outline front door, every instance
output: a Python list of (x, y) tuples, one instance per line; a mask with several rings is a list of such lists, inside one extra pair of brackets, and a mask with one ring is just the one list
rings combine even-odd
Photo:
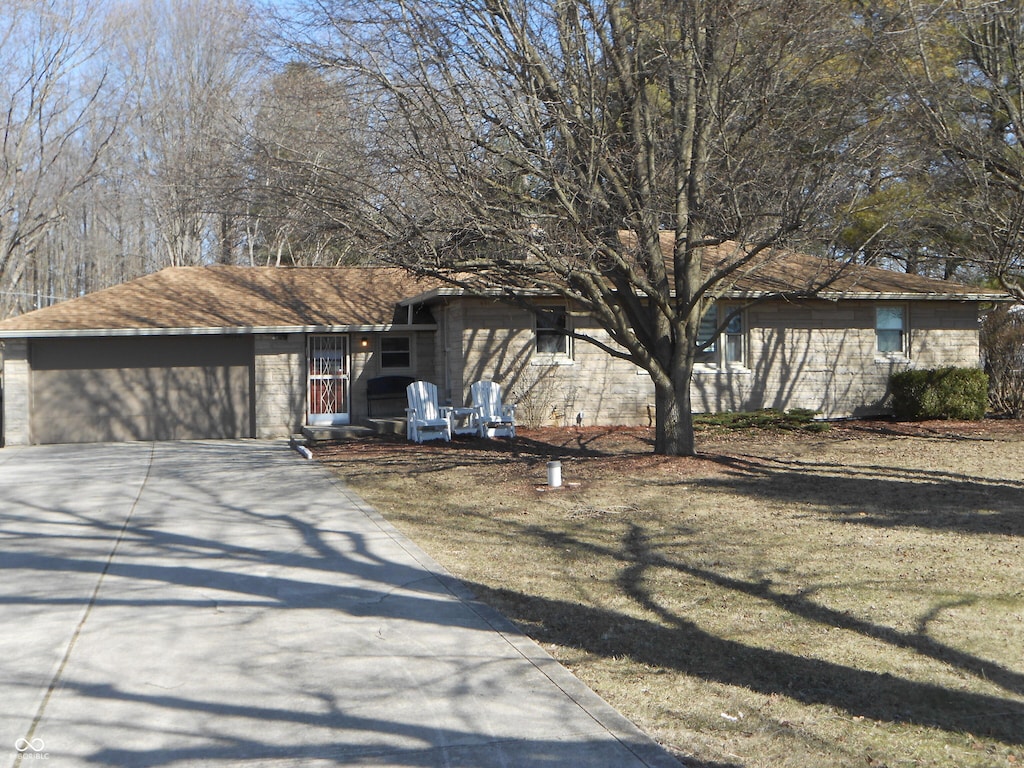
[(308, 337), (307, 419), (309, 426), (349, 424), (349, 370), (348, 337), (340, 334), (326, 335), (312, 335)]

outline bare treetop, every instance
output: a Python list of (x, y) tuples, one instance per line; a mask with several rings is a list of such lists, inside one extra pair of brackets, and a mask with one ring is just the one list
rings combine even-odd
[[(354, 88), (375, 94), (367, 115), (378, 131), (374, 151), (384, 172), (344, 212), (361, 224), (366, 248), (411, 269), (450, 278), (466, 272), (500, 287), (540, 281), (592, 314), (626, 355), (651, 373), (658, 395), (658, 451), (693, 452), (688, 388), (701, 319), (716, 299), (810, 223), (824, 232), (858, 193), (858, 174), (872, 162), (877, 133), (864, 113), (857, 75), (858, 60), (849, 47), (851, 17), (833, 4), (815, 0), (707, 2), (458, 0), (444, 3), (372, 1), (328, 4), (304, 50), (311, 61), (349, 78)], [(729, 242), (728, 258), (703, 269), (704, 252)], [(671, 248), (663, 249), (665, 231), (671, 234)]]

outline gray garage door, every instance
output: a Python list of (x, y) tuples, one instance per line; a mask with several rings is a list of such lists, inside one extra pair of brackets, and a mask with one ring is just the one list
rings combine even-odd
[(253, 433), (252, 394), (253, 345), (251, 336), (195, 336), (191, 337), (91, 338), (32, 341), (30, 349), (31, 381), (31, 438), (34, 443), (47, 443), (252, 437)]

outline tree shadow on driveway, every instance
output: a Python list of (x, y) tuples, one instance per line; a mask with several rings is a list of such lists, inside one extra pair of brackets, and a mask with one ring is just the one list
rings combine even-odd
[[(14, 669), (5, 670), (0, 682), (12, 695), (4, 704), (3, 743), (44, 740), (52, 756), (97, 765), (243, 764), (250, 760), (373, 762), (410, 766), (567, 765), (579, 754), (594, 765), (628, 764), (632, 756), (654, 748), (663, 766), (671, 759), (637, 732), (620, 740), (595, 725), (595, 716), (545, 676), (533, 654), (499, 632), (508, 628), (481, 605), (464, 600), (461, 588), (358, 499), (335, 485), (326, 473), (278, 445), (156, 445), (151, 466), (120, 471), (89, 462), (82, 477), (70, 465), (46, 491), (0, 477), (8, 504), (1, 518), (0, 611), (8, 642), (25, 650)], [(36, 620), (51, 617), (64, 622), (44, 638), (33, 634)]]

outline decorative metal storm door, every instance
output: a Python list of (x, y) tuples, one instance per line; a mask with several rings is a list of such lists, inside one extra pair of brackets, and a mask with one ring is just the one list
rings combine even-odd
[(309, 426), (349, 424), (349, 370), (348, 337), (340, 334), (332, 335), (311, 335), (308, 339), (307, 416)]

